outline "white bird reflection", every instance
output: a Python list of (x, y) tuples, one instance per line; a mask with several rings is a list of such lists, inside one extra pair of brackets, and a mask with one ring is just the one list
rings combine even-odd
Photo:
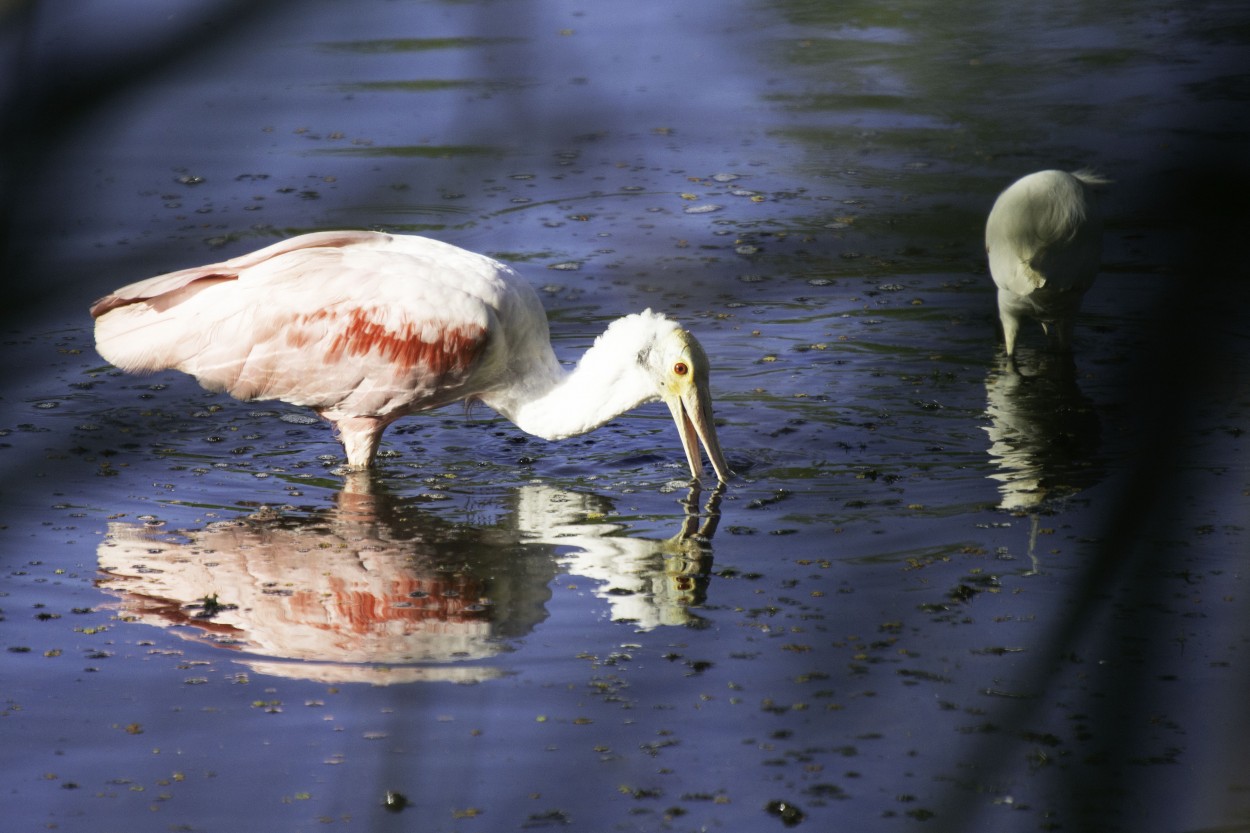
[(533, 485), (518, 488), (505, 501), (503, 516), (488, 524), (457, 522), (423, 508), (419, 500), (374, 493), (369, 474), (352, 475), (331, 509), (298, 513), (263, 509), (247, 517), (174, 532), (143, 524), (113, 522), (98, 550), (100, 587), (117, 596), (123, 616), (239, 652), (239, 662), (260, 673), (330, 682), (367, 682), (380, 685), (423, 680), (480, 681), (503, 673), (487, 662), (545, 619), (552, 581), (558, 573), (586, 576), (601, 584), (595, 594), (607, 601), (613, 620), (627, 620), (643, 628), (696, 622), (690, 607), (705, 596), (720, 491), (712, 493), (702, 518), (697, 487), (683, 503), (687, 514), (680, 531), (670, 540), (631, 537), (625, 525), (607, 521), (612, 503), (602, 496)]
[(1037, 374), (1024, 376), (1009, 370), (991, 369), (985, 379), (986, 414), (991, 422), (984, 428), (990, 439), (989, 458), (998, 470), (988, 476), (999, 484), (1000, 507), (1017, 513), (1041, 508), (1046, 502), (1082, 492), (1104, 478), (1098, 455), (1102, 429), (1092, 400), (1082, 393), (1069, 362), (1052, 358)]
[(1079, 390), (1070, 361), (1055, 357), (1036, 375), (1023, 376), (1012, 370), (991, 370), (986, 379), (988, 426), (984, 426), (990, 441), (988, 453), (997, 470), (987, 476), (998, 483), (1000, 508), (1019, 515), (1027, 514), (1030, 521), (1027, 551), (1034, 572), (1041, 568), (1036, 550), (1040, 528), (1039, 515), (1051, 512), (1055, 504), (1092, 486), (1104, 477), (1098, 454), (1101, 433), (1100, 422), (1091, 400)]
[(990, 369), (986, 379), (988, 425), (984, 426), (990, 441), (988, 453), (997, 470), (988, 476), (998, 483), (1001, 508), (1011, 511), (1037, 510), (1048, 501), (1077, 493), (1100, 481), (1103, 475), (1098, 456), (1101, 434), (1100, 421), (1091, 400), (1080, 391), (1070, 364), (1061, 358), (1051, 357), (1036, 375), (1023, 376), (1009, 370)]

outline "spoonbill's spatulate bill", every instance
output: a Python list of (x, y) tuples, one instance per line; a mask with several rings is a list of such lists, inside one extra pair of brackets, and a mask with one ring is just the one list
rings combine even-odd
[(1092, 286), (1099, 268), (1103, 229), (1095, 190), (1108, 181), (1088, 171), (1069, 172), (1046, 170), (1027, 175), (1009, 186), (997, 199), (987, 219), (985, 242), (992, 276), (998, 289), (997, 300), (1008, 360), (1015, 366), (1015, 348), (1021, 317), (1038, 319), (1054, 347), (1065, 352), (1070, 350), (1073, 325), (1085, 292)]
[(713, 422), (707, 356), (693, 335), (668, 318), (650, 310), (614, 321), (570, 372), (560, 365), (552, 349), (545, 312), (531, 286), (509, 267), (490, 258), (427, 238), (358, 231), (305, 234), (224, 262), (167, 274), (126, 286), (97, 301), (92, 308), (98, 352), (110, 363), (129, 372), (147, 372), (173, 368), (193, 375), (204, 387), (245, 400), (275, 399), (313, 409), (336, 427), (352, 469), (371, 465), (385, 427), (401, 417), (461, 400), (480, 400), (531, 434), (553, 440), (585, 433), (646, 402), (662, 399), (672, 411), (693, 477), (701, 476), (700, 440), (720, 482), (730, 477)]

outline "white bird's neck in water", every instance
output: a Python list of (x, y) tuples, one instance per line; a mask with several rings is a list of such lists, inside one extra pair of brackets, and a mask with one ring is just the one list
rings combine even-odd
[(653, 338), (653, 334), (633, 320), (640, 316), (630, 316), (615, 323), (585, 353), (575, 368), (568, 371), (553, 362), (543, 380), (529, 378), (523, 386), (496, 397), (486, 398), (487, 404), (511, 420), (526, 433), (552, 440), (582, 434), (599, 427), (617, 416), (642, 404), (659, 398), (656, 385), (639, 359), (640, 354), (645, 353)]

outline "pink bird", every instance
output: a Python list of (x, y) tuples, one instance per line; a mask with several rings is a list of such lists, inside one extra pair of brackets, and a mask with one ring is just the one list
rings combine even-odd
[(110, 363), (130, 373), (176, 368), (195, 377), (205, 387), (244, 400), (275, 399), (312, 409), (335, 426), (351, 470), (370, 467), (385, 428), (399, 418), (461, 400), (481, 401), (528, 433), (550, 440), (583, 434), (644, 403), (662, 399), (671, 410), (694, 479), (701, 476), (700, 440), (721, 483), (730, 476), (713, 424), (707, 355), (692, 334), (664, 316), (649, 310), (613, 321), (571, 371), (560, 365), (551, 346), (546, 315), (534, 289), (510, 267), (485, 256), (427, 238), (359, 231), (334, 231), (302, 235), (223, 262), (162, 275), (121, 288), (92, 305), (98, 352)]

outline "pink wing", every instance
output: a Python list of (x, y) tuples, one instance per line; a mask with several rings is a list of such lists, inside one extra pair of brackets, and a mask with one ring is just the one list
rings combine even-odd
[(478, 370), (498, 364), (489, 356), (500, 312), (516, 289), (510, 269), (482, 256), (424, 238), (357, 232), (328, 232), (301, 236), (222, 263), (167, 274), (133, 284), (106, 296), (95, 305), (97, 348), (108, 361), (125, 370), (142, 371), (176, 368), (194, 375), (205, 387), (245, 399), (277, 399), (314, 408), (328, 416), (392, 416), (438, 406), (471, 395), (488, 382)]
[(312, 233), (291, 238), (253, 252), (219, 263), (172, 272), (128, 285), (96, 301), (89, 310), (94, 319), (116, 308), (141, 301), (153, 301), (164, 296), (178, 297), (178, 293), (196, 282), (236, 279), (243, 270), (290, 252), (313, 248), (333, 248), (378, 242), (378, 238), (387, 236), (365, 231), (333, 231)]

